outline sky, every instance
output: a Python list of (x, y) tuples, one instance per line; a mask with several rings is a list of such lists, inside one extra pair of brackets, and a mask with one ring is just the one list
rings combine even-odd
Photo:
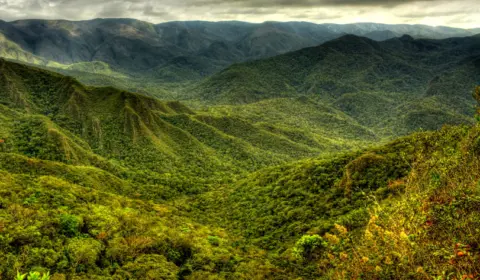
[(318, 23), (341, 23), (370, 22), (396, 24), (402, 23), (411, 24), (442, 25), (463, 28), (480, 28), (480, 5), (479, 0), (367, 0), (104, 0), (0, 0), (0, 19), (7, 21), (32, 18), (41, 19), (53, 19), (84, 20), (96, 18), (134, 18), (154, 23), (177, 20), (204, 20), (211, 21), (234, 20), (253, 22), (274, 21), (306, 21)]

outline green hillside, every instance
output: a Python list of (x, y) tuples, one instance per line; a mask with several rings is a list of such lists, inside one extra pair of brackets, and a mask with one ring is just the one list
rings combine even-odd
[[(416, 134), (381, 147), (323, 159), (304, 161), (258, 171), (235, 184), (224, 186), (196, 197), (158, 204), (111, 194), (122, 186), (122, 182), (104, 178), (98, 169), (72, 166), (62, 170), (63, 164), (24, 158), (27, 162), (18, 164), (23, 168), (14, 171), (5, 165), (1, 165), (2, 199), (2, 275), (11, 279), (16, 271), (50, 271), (54, 278), (75, 275), (80, 278), (133, 279), (193, 279), (213, 277), (219, 279), (350, 279), (356, 277), (402, 279), (421, 279), (448, 274), (452, 276), (479, 275), (474, 263), (478, 261), (478, 212), (475, 204), (478, 197), (476, 144), (479, 128), (475, 127), (447, 127), (438, 132)], [(103, 182), (109, 182), (116, 187), (106, 192), (101, 187)], [(68, 183), (74, 177), (79, 184)], [(34, 175), (39, 169), (43, 174)]]
[[(94, 86), (109, 86), (166, 100), (179, 100), (194, 108), (204, 108), (224, 112), (234, 105), (239, 107), (232, 111), (242, 113), (236, 117), (259, 115), (256, 109), (266, 104), (260, 101), (282, 98), (269, 104), (269, 113), (262, 117), (268, 123), (272, 114), (297, 111), (297, 106), (290, 108), (277, 104), (286, 99), (306, 98), (339, 113), (335, 118), (348, 119), (349, 126), (361, 126), (380, 139), (392, 139), (415, 131), (438, 129), (444, 124), (471, 124), (474, 107), (469, 93), (480, 74), (479, 61), (480, 37), (458, 30), (439, 28), (429, 29), (431, 37), (443, 39), (415, 39), (408, 35), (377, 41), (353, 35), (340, 36), (339, 31), (374, 37), (367, 25), (339, 25), (332, 31), (332, 26), (303, 23), (268, 23), (253, 25), (238, 23), (174, 22), (157, 25), (126, 19), (99, 20), (83, 22), (55, 21), (22, 21), (1, 24), (0, 55), (14, 60), (28, 63), (74, 77), (83, 83)], [(381, 26), (383, 31), (404, 30), (416, 37), (428, 38), (425, 26)], [(342, 142), (321, 133), (318, 141), (321, 147), (325, 141), (341, 146)], [(358, 142), (363, 142), (365, 138), (362, 134), (353, 142), (347, 140), (346, 145), (358, 147)], [(435, 32), (450, 32), (459, 37), (446, 39)], [(60, 39), (70, 42), (72, 50), (66, 50)], [(26, 37), (42, 46), (37, 49), (33, 48)], [(319, 126), (322, 132), (329, 133), (331, 129)], [(117, 44), (126, 45), (125, 49), (116, 49)], [(339, 125), (328, 125), (337, 132)], [(314, 118), (317, 113), (308, 109), (306, 114), (311, 112)], [(100, 45), (107, 37), (112, 40)], [(259, 102), (256, 106), (243, 105)], [(38, 29), (39, 34), (31, 33)]]
[(450, 277), (454, 279), (476, 279), (480, 272), (476, 264), (480, 258), (478, 227), (480, 219), (477, 209), (480, 195), (477, 148), (479, 129), (477, 125), (473, 127), (446, 127), (439, 131), (419, 133), (397, 140), (384, 146), (322, 159), (313, 159), (261, 170), (232, 185), (177, 203), (198, 220), (208, 224), (224, 225), (232, 232), (243, 235), (253, 244), (268, 251), (273, 264), (284, 269), (288, 279), (425, 279)]
[[(305, 22), (266, 22), (257, 24), (237, 21), (212, 22), (200, 21), (175, 21), (155, 24), (133, 19), (111, 18), (99, 19), (81, 21), (29, 19), (10, 22), (0, 21), (0, 33), (25, 51), (49, 61), (64, 64), (95, 61), (102, 61), (114, 68), (134, 74), (141, 72), (150, 72), (151, 68), (177, 68), (183, 72), (203, 76), (213, 68), (214, 72), (234, 62), (263, 58), (316, 45), (346, 34), (375, 37), (376, 33), (387, 32), (386, 38), (390, 38), (404, 34), (408, 34), (417, 38), (427, 38), (438, 39), (470, 36), (476, 34), (474, 30), (416, 25), (396, 25), (361, 23), (340, 25), (336, 24), (317, 24)], [(179, 59), (198, 63), (178, 63)], [(168, 75), (160, 79), (168, 80)]]
[(111, 88), (86, 87), (72, 78), (0, 59), (0, 173), (2, 190), (0, 232), (2, 247), (0, 272), (3, 277), (12, 278), (17, 271), (49, 271), (56, 277), (76, 275), (81, 278), (97, 277), (167, 279), (209, 277), (208, 275), (221, 275), (233, 279), (251, 279), (250, 267), (265, 267), (265, 275), (276, 272), (264, 257), (255, 261), (251, 256), (264, 255), (263, 251), (244, 243), (239, 236), (230, 236), (220, 228), (201, 225), (182, 215), (168, 200), (181, 195), (203, 192), (218, 184), (230, 182), (246, 171), (296, 158), (319, 153), (320, 149), (314, 149), (292, 140), (281, 134), (250, 125), (246, 120), (196, 113), (178, 102), (161, 102), (155, 99)]
[[(18, 271), (35, 271), (43, 273), (49, 271), (53, 279), (63, 279), (67, 276), (76, 279), (195, 279), (222, 275), (232, 279), (245, 279), (274, 273), (275, 269), (264, 259), (255, 258), (264, 254), (261, 250), (244, 245), (240, 248), (239, 238), (228, 234), (223, 230), (212, 226), (206, 227), (181, 216), (174, 207), (116, 195), (98, 190), (85, 184), (88, 180), (81, 180), (75, 185), (53, 175), (32, 176), (29, 171), (36, 170), (33, 166), (21, 173), (5, 172), (2, 167), (0, 172), (1, 202), (1, 239), (0, 271), (2, 278), (13, 279)], [(252, 274), (251, 267), (263, 267), (265, 271)], [(113, 179), (102, 178), (97, 187)], [(86, 170), (77, 170), (89, 177), (93, 173)], [(77, 171), (72, 169), (61, 175), (72, 175)], [(52, 163), (45, 162), (46, 167)]]
[[(159, 173), (181, 170), (203, 176), (214, 171), (253, 170), (259, 167), (294, 159), (342, 150), (364, 145), (375, 139), (375, 135), (340, 112), (324, 106), (322, 113), (318, 104), (305, 100), (295, 101), (299, 108), (305, 108), (305, 119), (310, 118), (309, 123), (300, 127), (294, 122), (285, 122), (286, 116), (271, 116), (272, 120), (278, 117), (277, 121), (264, 120), (254, 124), (248, 119), (252, 116), (237, 112), (230, 114), (227, 109), (195, 112), (178, 102), (162, 102), (152, 98), (107, 87), (99, 88), (87, 87), (68, 77), (2, 60), (0, 82), (2, 104), (21, 115), (18, 119), (22, 124), (5, 132), (9, 149), (13, 151), (23, 151), (26, 155), (46, 159), (51, 154), (49, 148), (61, 149), (63, 162), (77, 164), (91, 164), (94, 154), (127, 168), (147, 169)], [(39, 144), (24, 138), (35, 132), (39, 135)], [(278, 101), (278, 105), (272, 106), (287, 113), (281, 106), (285, 107), (286, 101)], [(192, 171), (192, 164), (198, 165), (199, 169)], [(309, 131), (311, 127), (318, 127), (317, 131)], [(23, 142), (33, 148), (22, 146)]]
[[(420, 98), (424, 95), (449, 95), (456, 88), (462, 97), (466, 97), (467, 87), (474, 83), (478, 71), (478, 63), (480, 36), (439, 40), (414, 39), (408, 36), (379, 42), (349, 34), (316, 47), (308, 48), (267, 59), (238, 64), (234, 65), (207, 79), (196, 88), (200, 96), (214, 103), (234, 103), (243, 102), (247, 103), (268, 98), (296, 95), (311, 95), (326, 99), (335, 99), (345, 94), (368, 92), (390, 96), (409, 98)], [(439, 88), (442, 83), (448, 85), (446, 89)], [(453, 75), (457, 75), (460, 80), (452, 79)], [(452, 82), (445, 83), (446, 79)], [(469, 82), (467, 85), (460, 82)]]

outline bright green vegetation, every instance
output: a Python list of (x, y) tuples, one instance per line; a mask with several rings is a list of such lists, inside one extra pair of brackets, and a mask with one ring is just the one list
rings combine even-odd
[[(303, 127), (295, 128), (294, 122), (284, 123), (286, 112), (268, 125), (218, 111), (193, 111), (179, 102), (162, 102), (152, 98), (107, 87), (99, 88), (84, 86), (72, 78), (0, 59), (0, 169), (2, 198), (0, 212), (2, 255), (0, 271), (3, 277), (12, 278), (19, 271), (50, 272), (53, 279), (62, 279), (65, 275), (83, 277), (99, 277), (167, 279), (185, 278), (198, 279), (213, 275), (233, 279), (258, 277), (278, 273), (278, 269), (271, 265), (264, 251), (246, 241), (243, 236), (228, 233), (220, 226), (201, 224), (176, 206), (176, 199), (185, 195), (200, 194), (214, 190), (222, 184), (229, 184), (251, 171), (292, 160), (351, 148), (363, 145), (376, 138), (360, 125), (351, 125), (353, 133), (340, 137), (342, 127), (349, 127), (346, 116), (338, 117), (339, 129), (328, 133), (317, 131), (305, 134), (308, 125), (318, 119), (335, 120), (337, 112), (326, 109), (320, 112)], [(299, 105), (312, 106), (306, 120), (317, 106), (307, 100), (293, 100)], [(263, 273), (251, 268), (263, 268)], [(279, 106), (291, 100), (280, 101)]]
[[(278, 113), (272, 112), (271, 122), (267, 119), (251, 122), (252, 114), (243, 116), (241, 111), (231, 115), (228, 111), (193, 111), (179, 102), (162, 102), (152, 98), (107, 87), (87, 87), (68, 77), (6, 61), (1, 61), (1, 80), (0, 89), (3, 126), (0, 137), (5, 140), (4, 151), (44, 160), (52, 160), (66, 164), (95, 166), (122, 180), (140, 181), (144, 184), (163, 184), (166, 189), (156, 188), (159, 194), (154, 194), (147, 188), (143, 191), (153, 197), (200, 190), (212, 182), (224, 180), (227, 174), (233, 175), (292, 160), (363, 146), (376, 139), (374, 134), (339, 112), (306, 100), (279, 100), (273, 107)], [(299, 116), (301, 126), (292, 118), (287, 122), (288, 115), (302, 107), (306, 108), (304, 116)], [(286, 112), (286, 103), (295, 103), (297, 107), (292, 107)]]
[[(321, 147), (322, 152), (362, 146), (373, 137), (382, 140), (403, 136), (419, 130), (435, 130), (446, 124), (471, 124), (474, 109), (470, 92), (479, 75), (480, 37), (472, 31), (423, 26), (359, 24), (349, 25), (318, 25), (306, 23), (283, 23), (267, 22), (259, 25), (237, 22), (173, 22), (156, 25), (129, 19), (99, 19), (85, 22), (29, 20), (8, 23), (0, 22), (0, 55), (10, 59), (25, 62), (74, 77), (83, 83), (93, 86), (109, 86), (166, 100), (181, 100), (193, 108), (208, 106), (208, 111), (216, 116), (244, 119), (267, 131), (274, 115), (284, 114), (282, 122), (276, 121), (276, 130), (303, 134), (314, 140), (313, 149)], [(353, 35), (340, 36), (347, 31), (374, 39), (385, 32), (389, 32), (383, 42)], [(292, 115), (302, 114), (294, 125)], [(326, 114), (319, 116), (318, 109)], [(372, 28), (380, 34), (372, 34)]]
[(175, 279), (179, 278), (197, 279), (216, 274), (223, 274), (235, 279), (235, 275), (244, 273), (248, 280), (249, 267), (268, 266), (265, 260), (255, 260), (254, 256), (263, 252), (235, 242), (238, 238), (229, 235), (223, 230), (212, 226), (206, 227), (180, 216), (174, 207), (124, 197), (100, 191), (94, 188), (70, 183), (58, 177), (8, 173), (0, 171), (2, 200), (0, 242), (2, 253), (0, 259), (0, 270), (6, 279), (13, 279), (17, 270), (51, 271), (53, 279), (64, 279), (65, 275), (76, 275), (81, 278), (110, 277), (117, 279)]
[[(420, 99), (406, 92), (388, 93), (393, 81), (385, 81), (380, 90), (368, 90), (325, 97), (320, 93), (299, 95), (296, 87), (285, 86), (285, 94), (234, 104), (191, 102), (193, 109), (177, 101), (166, 101), (110, 87), (85, 86), (73, 78), (0, 59), (0, 277), (7, 279), (188, 279), (461, 279), (478, 277), (480, 216), (478, 209), (480, 198), (479, 126), (467, 115), (474, 106), (467, 99), (471, 92), (454, 96), (433, 93), (434, 89), (446, 89), (449, 81), (464, 72), (454, 71), (451, 76), (441, 76)], [(385, 143), (386, 138), (411, 132), (421, 127), (434, 128), (444, 122), (467, 123), (430, 132), (417, 132)], [(97, 67), (103, 71), (111, 71), (105, 64), (78, 66)], [(478, 65), (468, 59), (467, 65), (476, 73)], [(361, 85), (362, 77), (355, 81), (346, 79), (345, 83)], [(268, 93), (270, 85), (265, 83), (258, 87)], [(467, 76), (464, 81), (469, 84), (473, 76)], [(252, 63), (270, 63), (274, 59)], [(480, 99), (480, 87), (475, 95)]]
[(480, 272), (476, 263), (480, 260), (479, 241), (480, 215), (477, 208), (480, 195), (479, 183), (478, 140), (480, 128), (476, 126), (446, 127), (437, 132), (419, 133), (400, 139), (381, 147), (333, 157), (327, 159), (303, 161), (261, 170), (234, 184), (183, 202), (185, 210), (204, 223), (223, 225), (232, 232), (242, 235), (253, 244), (268, 251), (273, 264), (284, 269), (288, 280), (297, 277), (304, 279), (422, 279), (428, 278), (476, 279)]
[[(0, 210), (0, 274), (7, 279), (25, 278), (19, 271), (31, 271), (27, 279), (41, 279), (39, 273), (51, 272), (51, 279), (63, 279), (67, 275), (81, 278), (112, 277), (119, 279), (153, 279), (202, 278), (221, 273), (237, 279), (236, 274), (249, 275), (250, 267), (270, 266), (265, 259), (255, 260), (255, 254), (263, 255), (262, 251), (237, 241), (240, 237), (230, 236), (223, 230), (214, 226), (206, 227), (182, 216), (174, 206), (158, 202), (177, 195), (202, 191), (210, 185), (206, 181), (231, 181), (233, 173), (224, 173), (227, 167), (240, 172), (242, 168), (233, 166), (234, 159), (230, 153), (221, 154), (221, 162), (217, 157), (214, 150), (203, 143), (234, 143), (235, 139), (220, 133), (210, 125), (198, 130), (211, 132), (202, 138), (203, 142), (171, 123), (180, 123), (186, 127), (192, 122), (202, 123), (193, 119), (194, 112), (177, 102), (165, 103), (149, 98), (110, 88), (86, 88), (71, 78), (1, 60), (0, 65), (1, 72), (0, 189), (1, 193)], [(238, 155), (248, 156), (247, 149), (256, 150), (244, 141), (245, 150), (237, 148)], [(185, 169), (187, 162), (193, 167), (197, 163), (199, 168), (188, 173)], [(213, 135), (227, 140), (212, 142), (208, 137)], [(219, 174), (203, 175), (213, 169)], [(151, 198), (155, 199), (157, 203), (146, 201)], [(205, 179), (194, 179), (201, 174)], [(197, 154), (188, 149), (197, 148)]]
[(15, 280), (24, 280), (25, 278), (28, 280), (49, 280), (50, 278), (49, 272), (43, 274), (43, 275), (38, 272), (33, 272), (33, 271), (27, 274), (22, 274), (18, 272), (15, 278)]
[(297, 98), (276, 98), (239, 106), (233, 105), (212, 106), (205, 110), (208, 114), (212, 114), (216, 116), (223, 116), (241, 118), (261, 129), (269, 131), (270, 133), (281, 134), (292, 141), (301, 143), (310, 148), (319, 148), (324, 152), (330, 149), (329, 147), (333, 146), (337, 147), (337, 151), (356, 145), (360, 147), (362, 143), (369, 143), (379, 139), (375, 133), (367, 127), (360, 124), (354, 119), (336, 108), (324, 104), (305, 97)]

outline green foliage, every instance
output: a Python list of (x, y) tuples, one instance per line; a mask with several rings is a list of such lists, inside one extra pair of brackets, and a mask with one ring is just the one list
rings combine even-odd
[(55, 161), (68, 162), (71, 157), (77, 156), (70, 149), (68, 136), (62, 135), (56, 130), (54, 128), (50, 127), (48, 121), (41, 117), (29, 117), (19, 121), (19, 125), (14, 128), (12, 132), (12, 139), (18, 152), (27, 156), (32, 157)]
[(167, 261), (166, 257), (159, 255), (142, 255), (133, 262), (127, 264), (117, 271), (115, 275), (119, 276), (123, 279), (157, 279), (174, 280), (178, 279), (177, 275), (179, 271), (177, 267), (172, 263)]
[(477, 118), (480, 114), (480, 85), (477, 85), (475, 88), (474, 95), (473, 93), (474, 98), (477, 102), (476, 114)]
[[(52, 176), (38, 176), (14, 174), (0, 170), (0, 253), (0, 276), (9, 279), (14, 279), (19, 263), (22, 270), (39, 271), (51, 271), (53, 280), (58, 277), (101, 278), (119, 278), (176, 279), (181, 275), (185, 277), (194, 270), (206, 274), (224, 274), (230, 277), (244, 266), (249, 266), (252, 260), (247, 255), (260, 254), (259, 250), (248, 245), (241, 249), (232, 245), (237, 237), (229, 235), (214, 226), (203, 226), (186, 217), (174, 207), (167, 204), (158, 204), (142, 200), (135, 200), (70, 183)], [(25, 198), (31, 197), (36, 192), (37, 203), (24, 205)], [(258, 265), (266, 265), (267, 259), (260, 259)], [(249, 279), (238, 274), (237, 279)]]
[(101, 251), (103, 251), (103, 244), (99, 241), (89, 238), (74, 238), (76, 239), (71, 239), (67, 245), (67, 252), (70, 257), (74, 267), (78, 269), (79, 265), (86, 266), (93, 266), (97, 260)]
[(320, 236), (316, 234), (314, 235), (305, 235), (300, 238), (295, 244), (293, 248), (293, 252), (294, 256), (300, 259), (304, 259), (311, 260), (318, 257), (321, 253), (322, 249), (323, 249), (327, 246), (327, 242), (323, 240), (324, 239)]
[[(94, 166), (122, 180), (131, 181), (139, 185), (134, 192), (146, 197), (165, 199), (184, 193), (193, 194), (203, 192), (213, 184), (230, 181), (239, 175), (264, 167), (314, 155), (365, 146), (376, 136), (357, 124), (350, 124), (347, 116), (327, 107), (318, 112), (319, 104), (305, 100), (279, 100), (271, 104), (271, 118), (253, 120), (265, 106), (261, 104), (247, 108), (215, 108), (208, 112), (195, 112), (178, 102), (161, 102), (152, 98), (111, 88), (99, 88), (85, 87), (72, 78), (1, 60), (3, 69), (0, 84), (9, 93), (0, 99), (15, 108), (14, 112), (6, 112), (2, 134), (8, 136), (3, 149), (32, 158), (65, 163), (69, 165)], [(295, 111), (305, 110), (305, 114), (297, 120), (290, 117)], [(290, 111), (286, 110), (289, 103), (296, 104)], [(117, 187), (116, 193), (126, 189)], [(54, 164), (41, 162), (43, 166)], [(14, 119), (11, 113), (18, 114)], [(327, 123), (330, 129), (324, 130)]]
[(390, 183), (404, 178), (408, 173), (415, 158), (416, 143), (427, 141), (429, 134), (419, 134), (409, 137), (401, 138), (382, 147), (323, 158), (300, 161), (276, 167), (268, 168), (252, 174), (232, 186), (201, 195), (193, 200), (184, 203), (194, 206), (193, 213), (198, 219), (208, 222), (219, 220), (224, 224), (227, 217), (227, 226), (236, 232), (249, 238), (255, 244), (266, 249), (285, 248), (309, 230), (314, 233), (323, 234), (332, 228), (335, 223), (342, 223), (350, 229), (361, 228), (368, 219), (367, 206), (375, 203), (374, 197), (382, 199), (401, 193), (401, 189), (389, 188)]
[(28, 274), (22, 274), (19, 272), (17, 272), (17, 274), (15, 278), (15, 280), (24, 280), (27, 275)]
[(208, 241), (211, 245), (215, 246), (219, 246), (220, 244), (220, 238), (217, 236), (208, 236)]
[(73, 215), (65, 214), (61, 214), (60, 217), (60, 223), (61, 233), (67, 235), (65, 236), (73, 237), (79, 235), (79, 231), (82, 223), (82, 220), (78, 217)]
[(49, 280), (50, 278), (49, 272), (45, 273), (46, 274), (41, 274), (38, 272), (30, 272), (27, 279), (30, 280)]
[(50, 280), (50, 274), (49, 272), (42, 274), (38, 272), (35, 272), (31, 271), (28, 275), (26, 274), (22, 274), (18, 272), (15, 278), (15, 280), (24, 280), (26, 276), (27, 278), (25, 279), (30, 280)]
[(475, 209), (478, 203), (478, 180), (471, 174), (477, 174), (479, 165), (478, 158), (471, 153), (475, 146), (472, 142), (478, 135), (480, 129), (476, 126), (471, 128), (454, 127), (442, 130), (435, 138), (428, 137), (428, 142), (419, 143), (419, 156), (404, 185), (406, 194), (380, 202), (370, 210), (370, 219), (362, 231), (339, 235), (333, 238), (326, 233), (325, 238), (336, 239), (335, 245), (326, 250), (327, 257), (317, 267), (326, 278), (347, 279), (362, 277), (369, 279), (421, 279), (428, 278), (441, 279), (447, 277), (458, 279), (476, 279), (479, 274), (476, 263), (480, 257), (477, 247), (479, 241), (477, 233), (480, 217)]

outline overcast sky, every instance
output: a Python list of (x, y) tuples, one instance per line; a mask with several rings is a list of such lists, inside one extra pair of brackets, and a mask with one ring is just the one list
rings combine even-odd
[(262, 0), (110, 0), (103, 1), (99, 0), (0, 0), (0, 18), (7, 21), (30, 18), (81, 20), (102, 17), (125, 17), (139, 19), (154, 23), (176, 20), (206, 20), (210, 21), (235, 20), (254, 22), (273, 21), (307, 21), (321, 23), (341, 23), (364, 22), (421, 24), (434, 25), (441, 25), (465, 28), (480, 28), (480, 5), (479, 0), (426, 0), (422, 1), (410, 0)]

